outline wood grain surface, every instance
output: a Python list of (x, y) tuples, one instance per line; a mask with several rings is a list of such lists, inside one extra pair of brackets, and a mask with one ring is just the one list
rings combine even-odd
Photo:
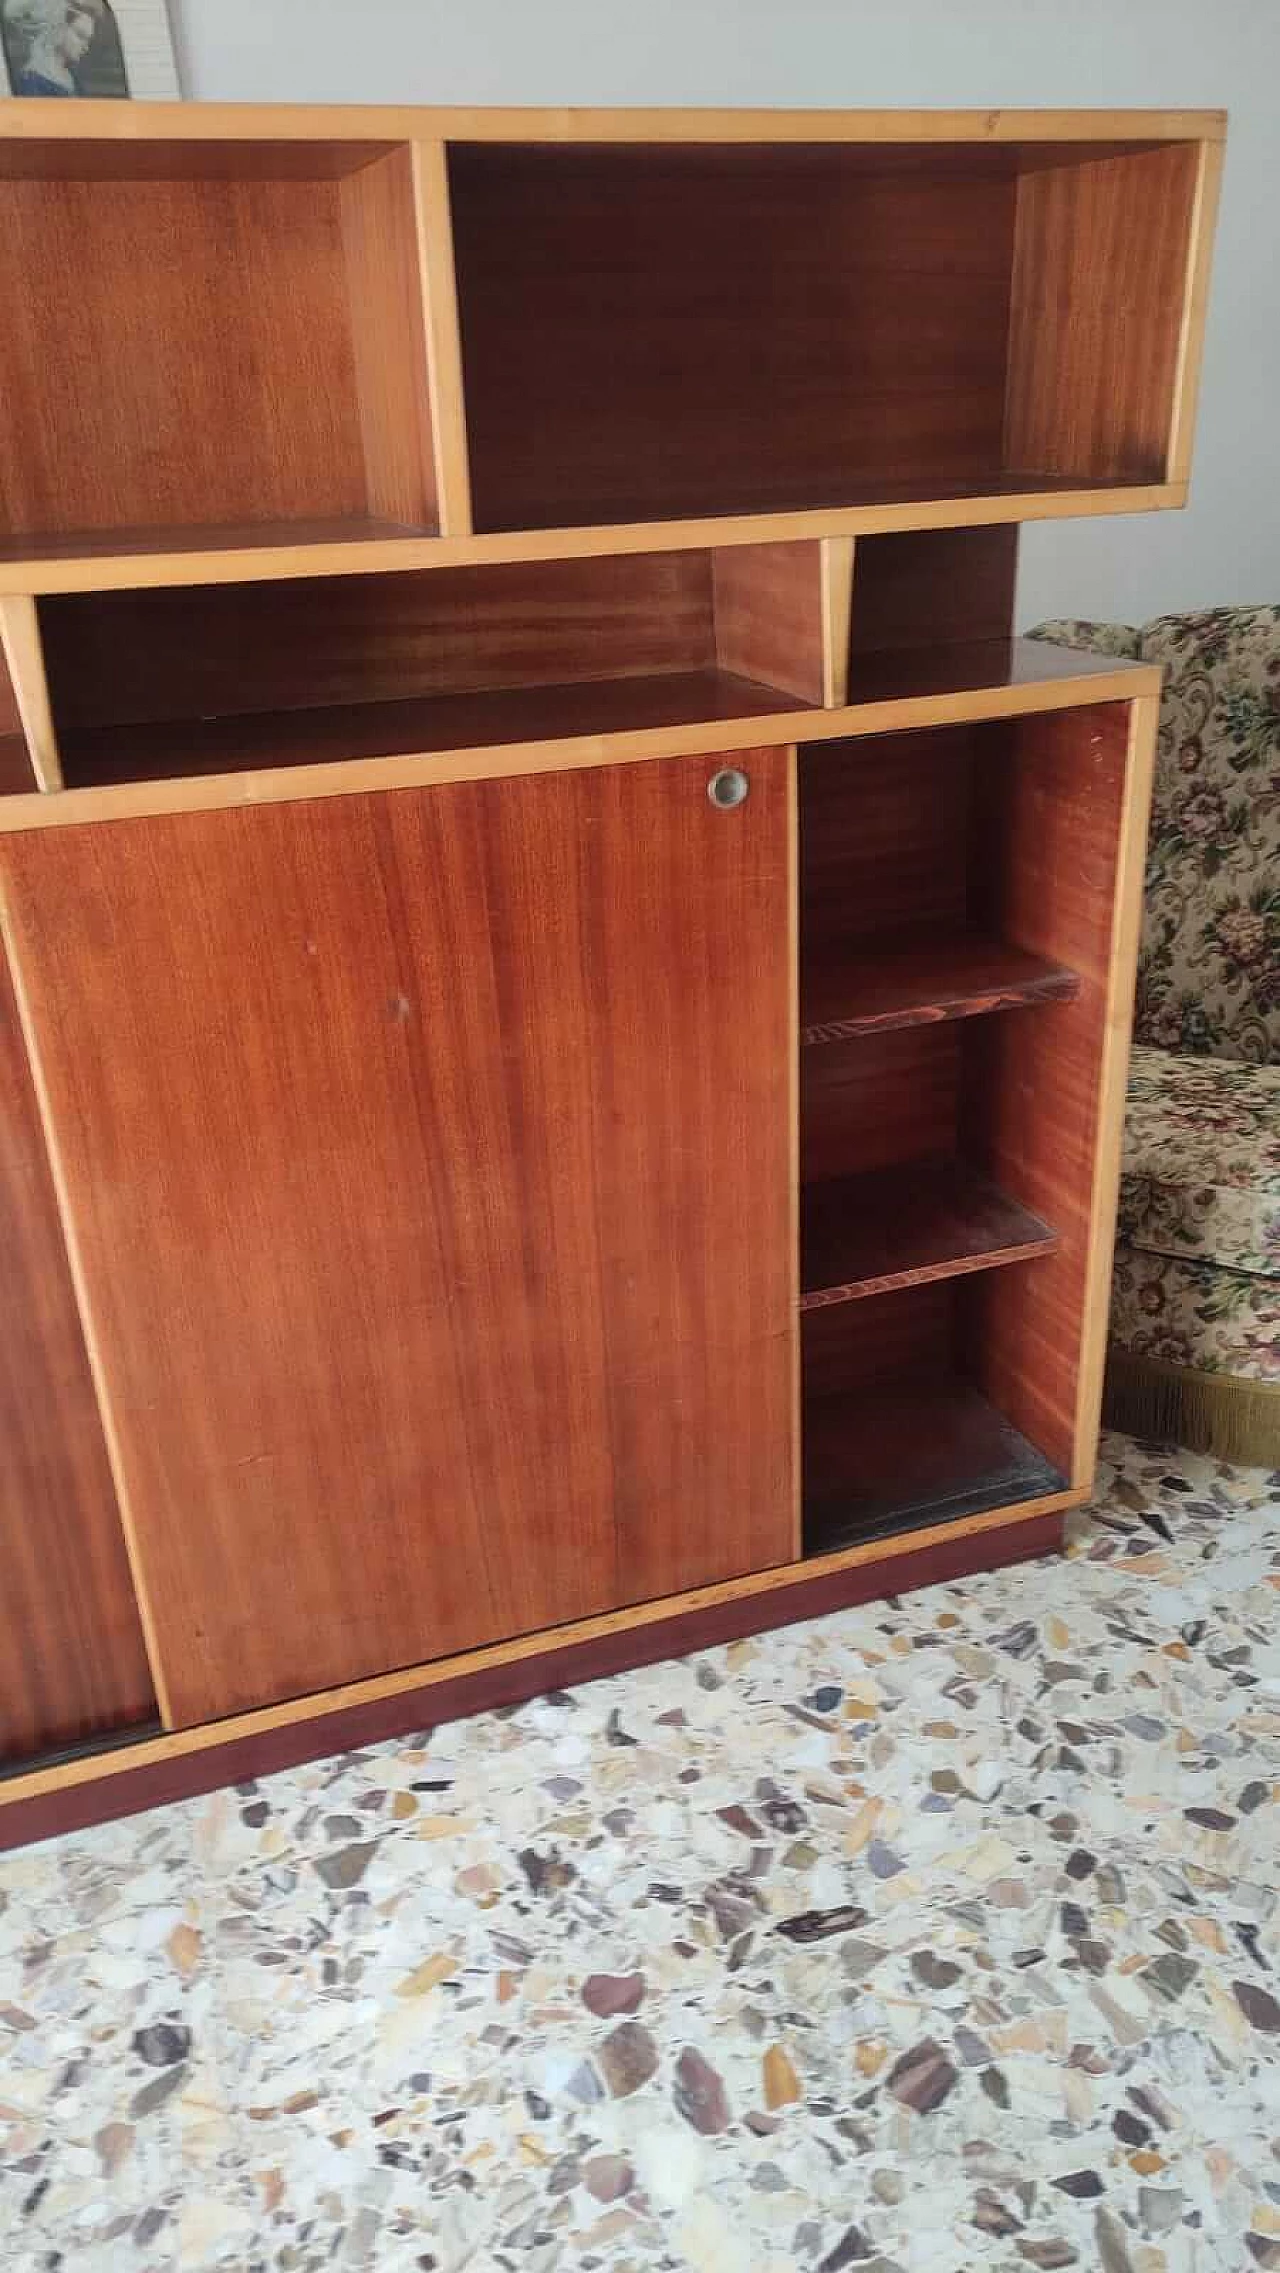
[[(974, 1378), (990, 1398), (1068, 1475), (1076, 1471), (1078, 1384), (1087, 1331), (1104, 1331), (1106, 1274), (1092, 1274), (1096, 1240), (1113, 1236), (1114, 1190), (1103, 1222), (1094, 1211), (1099, 1147), (1118, 1145), (1124, 1086), (1112, 1091), (1105, 1128), (1100, 1109), (1111, 1016), (1123, 1020), (1122, 1046), (1132, 999), (1134, 939), (1128, 939), (1118, 989), (1112, 984), (1116, 905), (1131, 726), (1129, 706), (1115, 703), (993, 728), (979, 791), (987, 905), (1002, 934), (1034, 952), (1066, 961), (1081, 981), (1077, 997), (1024, 1017), (983, 1021), (971, 1031), (961, 1115), (964, 1150), (1055, 1225), (1061, 1240), (1056, 1254), (975, 1288), (970, 1362)], [(1131, 818), (1141, 851), (1144, 805)]]
[(1059, 472), (1086, 466), (1100, 476), (1159, 480), (1168, 472), (1200, 155), (1190, 144), (1088, 159), (1025, 172), (1018, 186), (1010, 336), (1006, 463)]
[(172, 182), (7, 181), (0, 232), (0, 297), (6, 310), (3, 362), (7, 446), (0, 460), (0, 525), (7, 534), (109, 531), (117, 525), (257, 522), (366, 515), (369, 502), (341, 224), (340, 187), (336, 182), (204, 179)]
[(0, 1759), (19, 1759), (154, 1718), (155, 1705), (121, 1526), (8, 964), (0, 945), (0, 1257), (4, 1329), (0, 1339)]
[(850, 649), (854, 677), (858, 659), (886, 648), (937, 648), (960, 642), (1010, 639), (1012, 631), (1018, 548), (1017, 527), (911, 531), (864, 539), (855, 553)]
[[(44, 600), (40, 612), (55, 709), (64, 729), (174, 722), (186, 729), (235, 716), (379, 704), (403, 706), (430, 697), (484, 693), (715, 668), (717, 660), (709, 554), (676, 551), (366, 577), (354, 576), (180, 590), (76, 595)], [(393, 712), (384, 731), (391, 745), (404, 746)], [(306, 720), (281, 721), (279, 732), (307, 733)], [(256, 731), (264, 743), (270, 728), (264, 718)]]
[(788, 752), (746, 754), (752, 794), (735, 813), (711, 807), (702, 760), (8, 838), (2, 848), (11, 914), (127, 1486), (127, 1517), (149, 1594), (170, 1724), (182, 1724), (779, 1562), (792, 1551), (793, 1483), (787, 838)]
[(777, 686), (805, 704), (822, 705), (826, 686), (823, 603), (823, 566), (820, 545), (813, 543), (721, 548), (712, 554), (716, 658), (721, 668), (737, 676)]
[(375, 516), (429, 530), (438, 525), (423, 275), (419, 259), (414, 171), (410, 152), (402, 148), (348, 176), (341, 184), (338, 199), (354, 362), (357, 407), (364, 453), (366, 509)]
[(884, 935), (862, 943), (812, 941), (804, 958), (801, 1012), (801, 1044), (809, 1048), (863, 1034), (994, 1013), (1046, 1001), (1073, 998), (1080, 982), (1068, 968), (971, 929), (947, 929)]
[(449, 158), (476, 528), (491, 530), (858, 502), (867, 484), (935, 478), (979, 482), (1003, 468), (1005, 369), (1016, 185), (1007, 166), (949, 165), (941, 182), (924, 166), (870, 168), (839, 151), (713, 148), (553, 149), (455, 145)]

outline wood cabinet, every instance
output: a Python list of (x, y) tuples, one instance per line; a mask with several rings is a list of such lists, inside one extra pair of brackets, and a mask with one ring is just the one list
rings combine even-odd
[(0, 1396), (0, 1845), (819, 1610), (1053, 1548), (1093, 1477), (1158, 679), (1152, 668), (1014, 636), (1018, 522), (1184, 502), (1225, 123), (1217, 112), (526, 112), (61, 104), (0, 104), (0, 892), (0, 1256), (7, 1268)]
[(788, 1560), (795, 1549), (789, 1104), (788, 753), (744, 755), (745, 803), (717, 809), (698, 759), (27, 834), (0, 845), (12, 928), (103, 1377), (166, 1718), (178, 1727)]

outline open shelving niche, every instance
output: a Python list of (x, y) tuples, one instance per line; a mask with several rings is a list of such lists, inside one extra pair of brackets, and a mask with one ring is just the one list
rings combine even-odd
[[(324, 787), (324, 769), (403, 759), (409, 764), (474, 751), (530, 750), (661, 755), (679, 730), (685, 749), (727, 747), (762, 731), (798, 741), (954, 716), (962, 705), (976, 716), (1068, 703), (1141, 677), (1139, 666), (1009, 636), (1017, 532), (1000, 528), (560, 558), (385, 573), (0, 598), (0, 626), (10, 625), (35, 777), (14, 740), (0, 795), (42, 788), (107, 793), (128, 787), (314, 768), (308, 787)], [(878, 936), (852, 996), (849, 940), (829, 973), (815, 939), (807, 966), (805, 1025), (833, 1036), (849, 1026), (889, 1026), (909, 1020), (923, 984), (932, 1017), (964, 1015), (967, 1004), (1045, 1000), (1069, 990), (1070, 973), (1012, 943), (959, 932), (923, 940), (921, 914), (902, 939)]]
[(332, 140), (156, 129), (144, 111), (127, 137), (93, 119), (75, 136), (14, 130), (0, 138), (0, 280), (7, 314), (0, 369), (12, 446), (0, 471), (0, 560), (10, 591), (127, 582), (130, 558), (186, 581), (218, 552), (244, 557), (246, 575), (297, 575), (308, 551), (369, 555), (322, 566), (389, 567), (397, 545), (617, 529), (752, 516), (961, 507), (1012, 521), (1037, 511), (1177, 502), (1184, 466), (1220, 121), (1188, 115), (1185, 135), (1066, 141), (1010, 138), (979, 115), (960, 139), (677, 142), (636, 138), (469, 140), (440, 113), (419, 113), (421, 139), (383, 139), (369, 123)]
[(0, 283), (7, 312), (1, 361), (9, 442), (0, 465), (0, 557), (11, 559), (246, 546), (308, 545), (434, 534), (440, 529), (422, 231), (447, 227), (447, 215), (425, 211), (416, 153), (407, 145), (370, 142), (102, 141), (0, 140)]
[(1105, 1041), (1111, 910), (1127, 769), (1129, 705), (1110, 702), (999, 721), (814, 746), (800, 751), (801, 1175), (805, 1545), (808, 1554), (1065, 1490), (1074, 1479), (1099, 1090)]

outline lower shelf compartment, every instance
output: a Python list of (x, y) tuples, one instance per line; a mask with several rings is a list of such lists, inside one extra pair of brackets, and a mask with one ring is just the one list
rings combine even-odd
[(966, 1380), (945, 1374), (909, 1384), (882, 1384), (854, 1396), (827, 1395), (807, 1402), (804, 1437), (804, 1549), (806, 1556), (825, 1554), (869, 1540), (949, 1521), (1067, 1489), (1068, 1479)]

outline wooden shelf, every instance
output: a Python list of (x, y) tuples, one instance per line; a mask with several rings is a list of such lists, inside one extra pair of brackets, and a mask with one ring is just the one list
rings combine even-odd
[(68, 731), (61, 736), (64, 781), (68, 789), (314, 764), (335, 760), (389, 757), (763, 717), (796, 709), (795, 696), (719, 671), (711, 669), (413, 699)]
[(943, 930), (885, 940), (859, 940), (850, 944), (816, 938), (805, 942), (802, 973), (801, 1040), (804, 1046), (815, 1046), (876, 1032), (953, 1020), (1047, 1002), (1075, 999), (1080, 981), (1072, 970), (971, 930)]
[(802, 1195), (802, 1310), (812, 1310), (934, 1280), (981, 1271), (1049, 1254), (1058, 1244), (1053, 1229), (960, 1159), (935, 1156), (810, 1186)]
[[(138, 563), (140, 568), (152, 563), (222, 555), (322, 552), (331, 547), (378, 547), (414, 539), (434, 539), (434, 529), (358, 513), (314, 519), (160, 525), (150, 524), (99, 531), (83, 530), (55, 533), (0, 536), (0, 569), (42, 569), (83, 566), (86, 584), (94, 582), (97, 568), (106, 563)], [(294, 562), (290, 574), (307, 573), (306, 558)], [(183, 582), (197, 582), (199, 577), (183, 574)], [(33, 575), (33, 588), (39, 588), (38, 575)]]
[(808, 1401), (805, 1414), (804, 1545), (807, 1556), (827, 1553), (869, 1539), (952, 1519), (1066, 1490), (1067, 1478), (1004, 1416), (964, 1380), (944, 1372), (850, 1396), (829, 1395)]
[(922, 699), (955, 693), (1046, 686), (1096, 675), (1101, 667), (1125, 669), (1123, 658), (1107, 658), (1104, 666), (1095, 652), (1070, 650), (1044, 641), (1002, 637), (898, 647), (851, 656), (847, 698), (850, 705)]

